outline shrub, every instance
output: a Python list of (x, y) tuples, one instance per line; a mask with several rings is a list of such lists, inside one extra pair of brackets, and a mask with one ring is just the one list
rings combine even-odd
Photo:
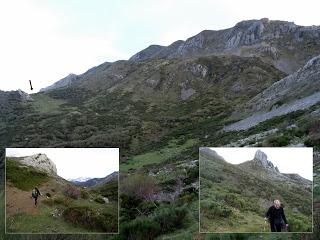
[(245, 205), (245, 201), (240, 197), (242, 196), (235, 194), (229, 193), (227, 194), (226, 194), (224, 198), (225, 202), (232, 206), (233, 207), (240, 209), (242, 209)]
[(64, 196), (70, 197), (74, 199), (79, 199), (81, 196), (81, 191), (76, 187), (72, 185), (67, 185), (64, 190), (63, 193), (66, 195)]
[(121, 218), (121, 222), (124, 221), (126, 221), (134, 219), (136, 216), (137, 212), (136, 208), (142, 203), (142, 200), (137, 198), (133, 196), (130, 196), (123, 194), (120, 195), (121, 205), (120, 211)]
[(126, 223), (124, 223), (121, 227), (121, 233), (124, 237), (125, 239), (132, 240), (149, 240), (153, 239), (160, 234), (160, 224), (151, 219), (147, 218), (137, 218), (130, 222)]
[(283, 135), (276, 137), (272, 137), (268, 139), (267, 140), (268, 146), (279, 147), (281, 147), (289, 145), (290, 141), (290, 140), (289, 136), (285, 135)]
[(65, 209), (62, 215), (65, 220), (70, 222), (76, 225), (80, 225), (85, 227), (89, 229), (96, 229), (101, 230), (105, 232), (116, 232), (118, 227), (118, 223), (116, 215), (112, 215), (111, 213), (103, 212), (104, 213), (99, 213), (87, 206), (75, 206)]
[(135, 175), (130, 176), (123, 180), (123, 182), (121, 185), (121, 191), (127, 195), (129, 196), (133, 196), (139, 199), (145, 200), (149, 200), (152, 199), (154, 194), (156, 190), (156, 184), (154, 178), (150, 176), (146, 175), (139, 174), (135, 174)]
[(105, 202), (102, 197), (98, 197), (93, 200), (96, 202), (102, 204), (106, 203)]
[(98, 193), (112, 201), (117, 201), (118, 199), (118, 179), (114, 180), (112, 180), (106, 183), (104, 183), (101, 187), (101, 185), (97, 188), (95, 189)]
[(81, 198), (84, 199), (88, 199), (89, 197), (89, 193), (86, 191), (82, 189), (81, 192)]
[(45, 199), (41, 201), (43, 203), (49, 206), (53, 206), (54, 204), (54, 203), (53, 199), (49, 198), (50, 199)]
[(202, 201), (201, 204), (201, 211), (207, 218), (212, 219), (221, 217), (225, 218), (229, 217), (232, 213), (232, 209), (226, 205), (217, 202), (211, 201)]
[(71, 204), (72, 200), (70, 198), (64, 197), (58, 197), (53, 199), (54, 204), (68, 206)]
[(171, 231), (174, 229), (179, 229), (182, 225), (184, 222), (188, 212), (186, 206), (178, 207), (174, 205), (168, 205), (170, 206), (163, 207), (156, 211), (153, 218), (160, 226), (161, 228), (161, 232), (164, 233)]

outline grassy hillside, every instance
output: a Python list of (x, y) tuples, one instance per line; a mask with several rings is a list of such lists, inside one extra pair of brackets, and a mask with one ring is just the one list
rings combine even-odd
[(265, 223), (263, 218), (266, 211), (272, 205), (272, 201), (275, 197), (281, 199), (292, 232), (308, 232), (312, 231), (312, 195), (311, 188), (305, 188), (305, 186), (292, 181), (281, 181), (263, 169), (257, 170), (250, 168), (245, 168), (230, 164), (224, 161), (200, 152), (200, 173), (201, 181), (200, 204), (200, 224), (202, 232), (265, 232), (269, 231), (269, 226)]
[[(7, 177), (6, 188), (6, 232), (22, 233), (20, 232), (37, 233), (65, 233), (106, 232), (113, 233), (118, 232), (118, 183), (106, 184), (105, 188), (114, 189), (109, 195), (109, 201), (107, 204), (103, 199), (103, 195), (98, 192), (76, 186), (69, 182), (57, 176), (56, 177), (50, 176), (32, 167), (26, 166), (20, 164), (12, 158), (7, 158), (6, 165), (6, 173)], [(31, 192), (36, 185), (42, 194), (39, 198), (37, 207), (34, 206), (33, 198), (31, 200)]]
[[(21, 147), (120, 147), (120, 185), (121, 189), (120, 234), (113, 239), (161, 239), (166, 237), (173, 239), (280, 239), (274, 235), (254, 235), (241, 234), (207, 235), (198, 233), (198, 146), (223, 146), (231, 144), (235, 146), (286, 146), (300, 144), (314, 147), (317, 152), (320, 148), (319, 133), (318, 129), (320, 104), (309, 109), (270, 119), (246, 131), (232, 132), (222, 132), (223, 127), (232, 122), (231, 113), (257, 94), (286, 75), (263, 59), (252, 57), (226, 56), (203, 56), (184, 59), (155, 59), (148, 61), (134, 62), (120, 61), (100, 72), (91, 73), (85, 76), (77, 86), (54, 90), (47, 93), (32, 94), (33, 102), (11, 102), (8, 108), (4, 111), (0, 108), (0, 146)], [(53, 231), (67, 229), (70, 233), (76, 225), (79, 231), (86, 231), (93, 226), (106, 227), (98, 224), (101, 219), (94, 214), (99, 212), (102, 217), (107, 216), (102, 211), (101, 197), (106, 196), (115, 204), (108, 194), (115, 191), (115, 183), (113, 185), (94, 191), (88, 191), (89, 198), (85, 200), (85, 195), (76, 200), (65, 196), (62, 190), (55, 193), (49, 187), (45, 192), (51, 193), (53, 201), (43, 201), (39, 207), (39, 216), (52, 220), (54, 227), (43, 225)], [(261, 220), (262, 207), (243, 217), (236, 214), (242, 206), (231, 207), (237, 221), (249, 222), (260, 230), (264, 224)], [(319, 211), (315, 210), (315, 224), (314, 234), (282, 235), (281, 239), (320, 239)], [(241, 199), (235, 189), (225, 189), (221, 188), (216, 191), (221, 199), (227, 193), (232, 193), (234, 206), (256, 198)], [(315, 189), (314, 202), (320, 203), (319, 160), (315, 164)], [(16, 216), (23, 223), (19, 226), (12, 225), (12, 230), (26, 229), (27, 218)], [(54, 220), (49, 215), (56, 209), (66, 214)], [(87, 214), (93, 217), (88, 226), (80, 217)], [(192, 92), (192, 88), (196, 92), (188, 98), (181, 99), (183, 91)], [(45, 239), (62, 239), (60, 235), (40, 236)], [(40, 177), (34, 184), (50, 184)], [(68, 236), (68, 239), (90, 238), (90, 236)], [(11, 188), (25, 184), (13, 180)], [(212, 202), (206, 202), (209, 208), (218, 209)], [(231, 211), (227, 208), (218, 214), (224, 215)], [(207, 191), (208, 196), (215, 197), (215, 192)], [(94, 236), (93, 239), (105, 239), (105, 236)], [(299, 223), (311, 219), (297, 218)], [(226, 222), (221, 222), (220, 229), (226, 226)], [(5, 173), (2, 164), (0, 173)], [(77, 216), (76, 220), (69, 216)], [(11, 239), (19, 239), (18, 235)], [(258, 182), (262, 187), (264, 182)]]

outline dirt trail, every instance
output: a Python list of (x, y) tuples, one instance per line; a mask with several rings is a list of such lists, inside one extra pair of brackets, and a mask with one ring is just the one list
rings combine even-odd
[(11, 216), (20, 213), (25, 213), (31, 215), (40, 215), (39, 207), (41, 207), (42, 201), (47, 198), (45, 193), (51, 193), (51, 195), (57, 194), (53, 192), (52, 189), (59, 189), (64, 183), (59, 179), (55, 179), (44, 183), (38, 187), (42, 195), (38, 198), (38, 202), (37, 206), (34, 205), (34, 201), (31, 197), (32, 190), (26, 191), (21, 190), (14, 187), (11, 183), (7, 181), (6, 186), (6, 212), (7, 216)]
[(7, 216), (10, 216), (21, 213), (24, 213), (32, 215), (37, 215), (39, 214), (38, 205), (37, 208), (34, 204), (34, 199), (31, 198), (31, 191), (23, 191), (16, 188), (12, 186), (7, 185), (6, 192), (6, 212)]

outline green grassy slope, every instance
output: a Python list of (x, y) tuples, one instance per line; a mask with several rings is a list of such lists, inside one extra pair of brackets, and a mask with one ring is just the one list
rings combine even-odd
[(200, 152), (200, 163), (201, 185), (200, 198), (201, 230), (211, 232), (263, 232), (267, 230), (263, 218), (266, 211), (275, 196), (281, 199), (286, 211), (287, 217), (293, 232), (307, 232), (312, 231), (312, 193), (310, 189), (305, 189), (303, 185), (299, 185), (293, 182), (284, 182), (271, 177), (269, 178), (262, 177), (269, 174), (262, 168), (263, 174), (256, 172), (252, 169), (239, 168), (239, 167), (206, 155)]
[[(118, 184), (113, 184), (109, 187), (108, 183), (104, 184), (106, 189), (112, 189), (113, 191), (108, 193), (110, 203), (105, 203), (100, 192), (78, 187), (63, 179), (51, 177), (40, 171), (32, 167), (26, 166), (20, 164), (12, 158), (7, 158), (6, 165), (7, 183), (6, 187), (7, 195), (7, 206), (6, 231), (13, 233), (80, 233), (91, 232), (114, 233), (118, 232)], [(30, 201), (31, 191), (34, 186), (38, 186), (42, 194), (38, 201), (38, 206), (34, 207), (32, 199)]]

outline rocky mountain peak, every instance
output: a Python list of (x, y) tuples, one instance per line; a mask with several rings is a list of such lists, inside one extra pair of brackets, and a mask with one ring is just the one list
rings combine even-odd
[(40, 89), (40, 92), (44, 92), (49, 91), (55, 89), (64, 87), (69, 86), (75, 81), (79, 78), (79, 76), (75, 74), (71, 73), (65, 77), (54, 83), (54, 84), (47, 87), (43, 88)]
[(27, 93), (23, 91), (20, 89), (18, 89), (18, 90), (14, 92), (14, 95), (18, 96), (18, 98), (22, 101), (33, 101), (32, 97)]
[(19, 160), (22, 164), (29, 166), (31, 166), (35, 168), (45, 172), (49, 174), (50, 175), (57, 175), (57, 169), (55, 164), (48, 158), (46, 154), (39, 153), (33, 155), (24, 157)]
[(129, 60), (132, 61), (142, 61), (150, 58), (154, 55), (160, 51), (165, 47), (158, 45), (150, 45), (150, 46), (143, 50), (139, 52), (132, 56)]
[(266, 169), (272, 170), (278, 172), (279, 172), (278, 168), (274, 166), (272, 162), (268, 160), (268, 158), (266, 154), (262, 151), (261, 150), (257, 150), (254, 157), (253, 162), (254, 160), (255, 165), (261, 166)]

